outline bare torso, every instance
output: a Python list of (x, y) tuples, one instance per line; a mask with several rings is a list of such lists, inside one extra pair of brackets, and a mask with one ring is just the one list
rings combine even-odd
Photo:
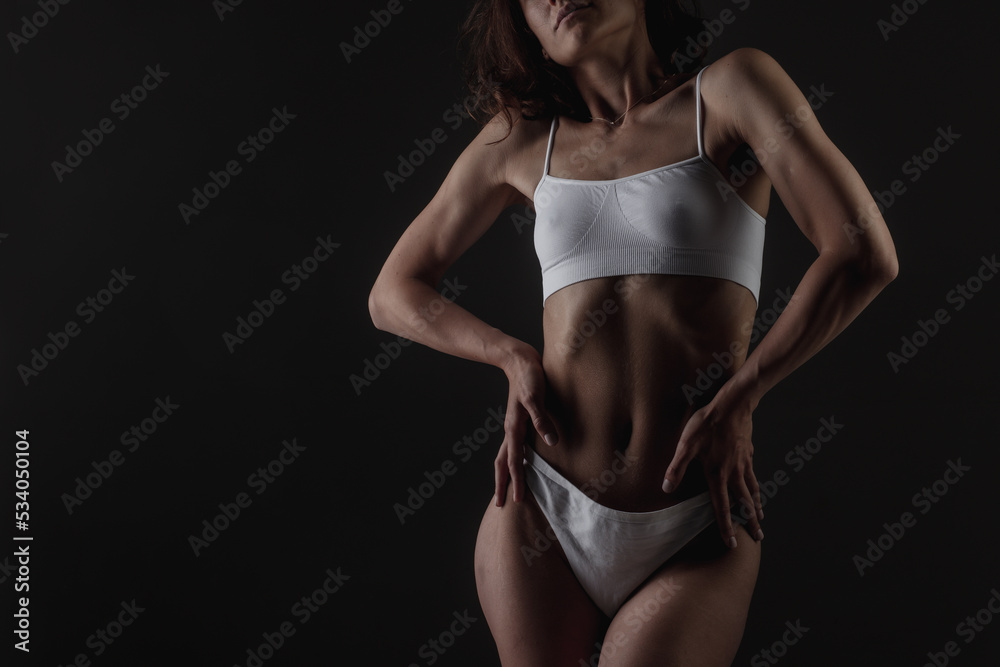
[[(542, 360), (548, 383), (545, 405), (556, 422), (560, 444), (549, 448), (531, 428), (528, 442), (545, 460), (601, 504), (626, 511), (648, 511), (674, 504), (709, 488), (699, 465), (691, 464), (680, 488), (668, 496), (659, 488), (685, 422), (744, 361), (756, 304), (750, 290), (736, 283), (717, 278), (669, 275), (634, 275), (592, 279), (572, 284), (552, 294), (546, 302), (543, 317), (544, 343)], [(636, 174), (698, 155), (695, 115), (694, 79), (691, 75), (654, 102), (637, 107), (633, 124), (614, 129), (599, 121), (583, 124), (560, 118), (552, 153), (550, 175), (581, 180), (607, 180)], [(550, 126), (548, 121), (518, 122), (514, 139), (519, 147), (508, 167), (508, 181), (529, 200), (541, 177)], [(718, 126), (705, 100), (704, 144), (707, 157), (726, 175), (728, 160), (741, 143)], [(766, 217), (771, 185), (763, 170), (757, 169), (736, 192), (761, 216)], [(685, 394), (684, 386), (695, 387), (699, 370), (715, 374), (721, 367), (724, 372), (714, 385), (700, 395)], [(726, 369), (713, 354), (730, 354), (735, 344), (740, 351)]]

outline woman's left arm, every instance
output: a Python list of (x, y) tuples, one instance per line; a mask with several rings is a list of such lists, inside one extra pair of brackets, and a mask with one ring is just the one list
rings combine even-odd
[(856, 170), (825, 134), (803, 94), (775, 60), (757, 49), (739, 49), (713, 64), (713, 78), (705, 77), (703, 97), (714, 101), (718, 119), (730, 131), (750, 145), (793, 220), (819, 252), (801, 280), (784, 310), (744, 363), (720, 389), (711, 402), (692, 416), (685, 428), (665, 477), (676, 489), (690, 460), (699, 457), (706, 466), (724, 542), (736, 546), (728, 509), (728, 488), (760, 510), (759, 490), (751, 467), (750, 416), (764, 394), (838, 335), (897, 274), (898, 266), (893, 241), (875, 202)]

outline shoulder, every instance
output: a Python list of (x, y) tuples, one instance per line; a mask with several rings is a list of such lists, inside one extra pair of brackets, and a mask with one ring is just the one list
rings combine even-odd
[(552, 120), (552, 118), (532, 120), (522, 118), (519, 111), (509, 106), (509, 115), (502, 112), (498, 113), (485, 123), (477, 136), (473, 141), (473, 145), (490, 146), (496, 156), (514, 157), (521, 154), (526, 150), (530, 150), (541, 138), (547, 139)]
[(517, 110), (510, 108), (509, 119), (502, 111), (487, 121), (460, 157), (464, 169), (472, 168), (482, 176), (493, 182), (509, 185), (523, 193), (531, 191), (533, 186), (529, 187), (530, 178), (541, 173), (552, 121), (550, 117), (531, 120), (523, 119)]
[(782, 67), (771, 55), (757, 48), (745, 47), (732, 51), (705, 68), (702, 83), (702, 97), (708, 101), (714, 102), (716, 107), (744, 137), (765, 123), (771, 123), (782, 118), (788, 113), (796, 113), (804, 101), (802, 93)]
[(485, 122), (460, 155), (455, 165), (464, 170), (474, 170), (481, 176), (489, 175), (492, 180), (501, 180), (507, 163), (517, 152), (517, 147), (524, 132), (520, 129), (521, 123), (517, 122), (518, 118), (511, 109), (511, 123), (509, 127), (504, 112), (498, 113)]
[(767, 53), (759, 49), (751, 47), (744, 47), (735, 50), (723, 56), (705, 68), (704, 80), (706, 84), (711, 79), (714, 84), (729, 87), (735, 87), (740, 90), (759, 85), (761, 81), (778, 76), (785, 75), (784, 71), (775, 59)]
[(464, 198), (470, 189), (482, 192), (505, 192), (505, 205), (521, 203), (534, 186), (529, 183), (531, 177), (541, 173), (551, 120), (524, 120), (513, 108), (509, 120), (503, 112), (499, 112), (483, 124), (478, 133), (462, 151), (450, 171), (445, 183), (446, 194)]

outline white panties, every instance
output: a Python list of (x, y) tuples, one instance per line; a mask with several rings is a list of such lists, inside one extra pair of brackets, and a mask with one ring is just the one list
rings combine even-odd
[(710, 495), (707, 491), (669, 507), (649, 512), (628, 512), (616, 510), (597, 503), (555, 470), (530, 447), (525, 446), (525, 474), (527, 484), (537, 501), (564, 551), (576, 577), (588, 595), (609, 618), (613, 617), (626, 599), (647, 577), (716, 519)]

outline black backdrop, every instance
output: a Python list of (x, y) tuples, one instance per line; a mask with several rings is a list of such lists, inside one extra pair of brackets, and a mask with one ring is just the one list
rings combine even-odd
[[(472, 562), (477, 525), (492, 493), (492, 461), (502, 436), (481, 430), (507, 397), (502, 372), (399, 341), (373, 328), (367, 314), (367, 293), (394, 241), (431, 196), (477, 127), (452, 109), (463, 97), (455, 51), (455, 33), (467, 2), (384, 2), (36, 2), (4, 3), (3, 214), (0, 218), (4, 544), (0, 549), (6, 662), (35, 665), (495, 665), (499, 662), (476, 596)], [(706, 17), (734, 16), (712, 45), (712, 58), (744, 45), (771, 53), (806, 93), (814, 86), (832, 93), (816, 112), (828, 134), (887, 204), (895, 180), (898, 193), (884, 211), (900, 257), (900, 276), (846, 332), (764, 398), (755, 416), (758, 479), (772, 481), (761, 572), (737, 665), (784, 665), (990, 665), (1000, 651), (1000, 627), (987, 603), (1000, 604), (995, 513), (998, 280), (981, 282), (999, 249), (995, 206), (995, 11), (973, 2), (781, 2), (716, 0), (702, 5)], [(495, 326), (540, 347), (540, 276), (523, 210), (510, 210), (446, 275), (460, 287), (459, 303)], [(814, 253), (774, 196), (769, 217), (761, 311), (782, 288), (794, 287)], [(19, 450), (29, 460), (28, 528), (15, 526), (15, 469)], [(396, 507), (443, 467), (452, 473), (401, 523)], [(439, 144), (399, 183), (384, 176), (437, 130)], [(20, 597), (29, 597), (30, 655), (13, 648)], [(356, 50), (345, 50), (374, 12), (390, 20)], [(843, 425), (817, 452), (814, 440), (823, 418)], [(28, 545), (29, 561), (19, 575), (16, 551)], [(952, 140), (940, 154), (934, 140), (950, 129)], [(894, 367), (887, 354), (914, 355)], [(924, 154), (926, 170), (906, 164)], [(809, 628), (799, 639), (786, 623)]]

